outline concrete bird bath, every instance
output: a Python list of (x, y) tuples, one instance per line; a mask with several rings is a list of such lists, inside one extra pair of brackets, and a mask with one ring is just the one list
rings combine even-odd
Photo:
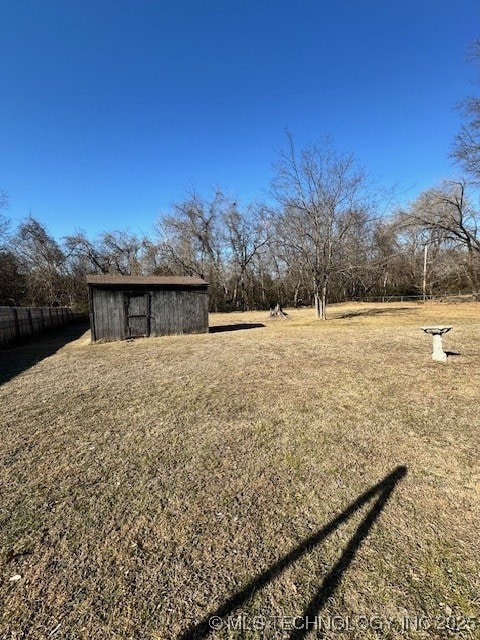
[(447, 354), (443, 351), (442, 340), (442, 336), (453, 328), (450, 326), (433, 326), (429, 327), (420, 327), (426, 333), (432, 335), (433, 339), (433, 347), (432, 360), (444, 362), (447, 360)]

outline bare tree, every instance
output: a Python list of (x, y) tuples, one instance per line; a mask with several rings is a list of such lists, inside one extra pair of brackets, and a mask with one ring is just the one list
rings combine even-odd
[(122, 275), (139, 275), (142, 270), (143, 251), (145, 247), (145, 240), (127, 231), (116, 231), (104, 232), (95, 240), (90, 240), (82, 230), (64, 238), (64, 243), (70, 257), (76, 261), (77, 267), (83, 265), (85, 273), (115, 274)]
[(104, 255), (108, 256), (109, 266), (109, 272), (124, 275), (140, 275), (142, 270), (142, 251), (144, 247), (144, 243), (143, 239), (127, 231), (113, 231), (109, 232), (104, 232), (101, 236), (101, 248)]
[(466, 257), (465, 266), (471, 285), (473, 293), (477, 294), (479, 290), (480, 278), (480, 233), (479, 229), (480, 213), (473, 205), (467, 194), (467, 183), (463, 181), (445, 181), (438, 187), (429, 189), (420, 195), (401, 216), (402, 225), (413, 227), (427, 231), (436, 242), (448, 243), (450, 246), (462, 248)]
[[(462, 167), (471, 177), (476, 183), (480, 183), (480, 98), (478, 95), (465, 98), (459, 105), (459, 109), (462, 114), (464, 121), (459, 132), (455, 138), (452, 149), (452, 155)], [(473, 44), (471, 52), (471, 59), (477, 66), (480, 70), (480, 39)]]
[(21, 268), (18, 259), (10, 249), (0, 250), (0, 306), (19, 306), (24, 303), (27, 286), (25, 275), (21, 272)]
[(44, 225), (32, 217), (30, 217), (20, 225), (12, 243), (16, 255), (27, 283), (28, 298), (32, 304), (60, 305), (65, 301), (62, 299), (63, 281), (66, 274), (66, 257), (57, 241), (49, 235)]
[(169, 266), (172, 272), (198, 276), (206, 279), (210, 285), (211, 305), (218, 310), (224, 306), (229, 296), (224, 265), (224, 236), (222, 232), (222, 215), (233, 205), (218, 188), (211, 199), (204, 198), (192, 187), (184, 200), (173, 205), (173, 211), (162, 216), (157, 223), (157, 230), (160, 240), (159, 250), (162, 257), (162, 264)]
[(329, 138), (324, 139), (320, 145), (312, 145), (298, 152), (295, 148), (292, 135), (288, 133), (288, 148), (280, 152), (275, 167), (276, 174), (272, 182), (272, 195), (281, 207), (278, 228), (283, 230), (283, 241), (297, 257), (302, 272), (310, 273), (315, 309), (317, 318), (326, 319), (327, 298), (332, 274), (337, 267), (341, 248), (349, 236), (366, 223), (370, 215), (370, 205), (365, 174), (351, 154), (343, 155), (337, 152)]
[(1, 249), (6, 237), (7, 231), (9, 226), (9, 222), (6, 217), (2, 214), (2, 210), (5, 210), (8, 206), (8, 196), (6, 192), (0, 189), (0, 249)]
[(106, 274), (110, 273), (110, 261), (109, 257), (103, 250), (100, 242), (90, 240), (84, 231), (77, 231), (77, 232), (64, 238), (64, 243), (69, 257), (70, 263), (74, 265), (74, 270), (85, 275), (89, 273)]
[(236, 202), (232, 202), (230, 207), (225, 210), (222, 214), (223, 231), (226, 241), (226, 250), (232, 282), (232, 304), (235, 309), (239, 306), (244, 310), (248, 310), (253, 304), (254, 286), (256, 259), (268, 241), (268, 230), (259, 212), (259, 206), (255, 210), (252, 206), (246, 213), (240, 211)]

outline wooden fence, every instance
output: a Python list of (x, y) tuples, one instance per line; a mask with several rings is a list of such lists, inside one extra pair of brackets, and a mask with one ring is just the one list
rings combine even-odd
[(40, 333), (46, 330), (70, 324), (74, 321), (74, 314), (70, 308), (62, 307), (0, 307), (0, 346), (7, 345)]
[(446, 302), (451, 301), (480, 301), (480, 292), (474, 293), (466, 293), (458, 292), (458, 294), (454, 293), (449, 293), (429, 295), (395, 295), (373, 296), (357, 297), (352, 299), (352, 301), (361, 302), (405, 302), (410, 301), (414, 302), (425, 301), (442, 301)]

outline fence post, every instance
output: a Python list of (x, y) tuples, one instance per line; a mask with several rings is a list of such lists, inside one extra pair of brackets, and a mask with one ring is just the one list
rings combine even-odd
[(13, 307), (14, 318), (15, 332), (15, 338), (20, 338), (20, 326), (17, 307)]
[(30, 327), (30, 335), (34, 335), (35, 331), (34, 330), (34, 326), (32, 316), (31, 309), (29, 306), (27, 309), (27, 313), (29, 321)]

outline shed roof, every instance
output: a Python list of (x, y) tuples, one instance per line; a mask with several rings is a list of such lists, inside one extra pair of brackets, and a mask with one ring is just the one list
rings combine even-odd
[(112, 275), (88, 275), (86, 279), (88, 285), (117, 286), (147, 285), (164, 286), (170, 285), (186, 287), (193, 286), (205, 286), (209, 285), (206, 281), (198, 277), (182, 276), (134, 276)]

